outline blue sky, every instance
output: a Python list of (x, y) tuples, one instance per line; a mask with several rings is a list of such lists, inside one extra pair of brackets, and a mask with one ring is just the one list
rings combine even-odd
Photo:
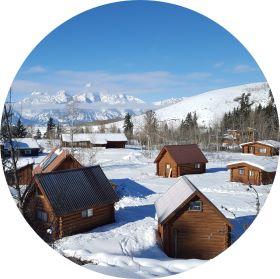
[(265, 81), (265, 77), (252, 57), (244, 47), (231, 35), (216, 23), (201, 15), (190, 10), (166, 3), (142, 1), (129, 1), (102, 6), (83, 13), (69, 20), (49, 34), (30, 54), (20, 69), (13, 83), (14, 98), (18, 100), (29, 95), (33, 91), (42, 91), (53, 95), (62, 88), (72, 94), (76, 94), (82, 91), (86, 84), (90, 83), (94, 91), (103, 91), (113, 93), (123, 93), (136, 96), (146, 101), (152, 101), (174, 97), (189, 96), (214, 89), (254, 82)]

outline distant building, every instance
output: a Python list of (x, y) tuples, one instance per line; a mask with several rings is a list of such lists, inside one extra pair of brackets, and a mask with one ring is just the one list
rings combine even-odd
[[(18, 156), (38, 156), (41, 148), (40, 147), (36, 140), (32, 138), (13, 138), (12, 141), (12, 146), (16, 152)], [(4, 156), (8, 157), (12, 154), (10, 154), (11, 150), (11, 145), (9, 142), (5, 142), (2, 151)]]
[(60, 149), (61, 148), (56, 148), (51, 151), (35, 168), (33, 172), (33, 174), (39, 173), (43, 173), (62, 170), (70, 169), (74, 169), (82, 167), (82, 165), (71, 155), (69, 151)]
[[(83, 134), (74, 134), (73, 137), (73, 147), (89, 148), (94, 147), (116, 148), (125, 148), (125, 144), (127, 143), (127, 139), (125, 135), (126, 134), (120, 133), (87, 133)], [(71, 135), (69, 134), (62, 134), (61, 137), (61, 146), (64, 147), (71, 147), (71, 141), (72, 143)]]
[(212, 259), (230, 246), (231, 237), (230, 239), (231, 225), (227, 219), (208, 198), (204, 195), (185, 177), (182, 177), (155, 202), (156, 212), (158, 220), (158, 237), (164, 251), (169, 257), (191, 259), (189, 258), (206, 259)]
[(196, 144), (188, 144), (184, 145), (168, 145), (164, 146), (158, 155), (154, 162), (156, 165), (156, 173), (158, 176), (169, 177), (176, 177), (188, 174), (195, 174), (204, 173), (206, 170), (206, 164), (208, 161), (202, 152)]
[(99, 165), (90, 167), (67, 170), (36, 174), (35, 175), (34, 187), (31, 187), (25, 200), (23, 212), (26, 219), (36, 232), (43, 238), (47, 240), (52, 240), (83, 232), (93, 228), (99, 226), (114, 222), (115, 218), (114, 203), (118, 201), (118, 197)]
[(242, 149), (242, 153), (248, 153), (253, 154), (259, 156), (272, 156), (279, 155), (280, 142), (272, 140), (263, 140), (261, 141), (249, 142), (240, 144), (240, 146)]
[(241, 182), (248, 185), (250, 184), (255, 185), (261, 185), (272, 184), (274, 180), (276, 173), (278, 162), (278, 156), (273, 158), (269, 157), (265, 157), (265, 158), (252, 155), (249, 154), (242, 159), (242, 160), (234, 162), (227, 164), (227, 168), (230, 169), (230, 178), (231, 182)]

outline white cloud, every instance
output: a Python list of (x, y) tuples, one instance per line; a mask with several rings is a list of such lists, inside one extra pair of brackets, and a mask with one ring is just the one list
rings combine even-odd
[(44, 67), (39, 65), (31, 67), (29, 69), (24, 72), (28, 73), (46, 73), (47, 71), (48, 70)]
[(223, 67), (225, 63), (223, 62), (218, 62), (214, 64), (213, 67), (215, 69), (219, 69)]
[(256, 69), (246, 64), (238, 64), (240, 65), (236, 65), (233, 70), (234, 73), (246, 73), (255, 71)]

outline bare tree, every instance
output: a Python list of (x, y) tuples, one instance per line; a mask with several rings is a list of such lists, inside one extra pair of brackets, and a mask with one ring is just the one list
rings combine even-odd
[(76, 133), (74, 125), (79, 115), (79, 110), (77, 102), (73, 101), (72, 101), (66, 104), (65, 112), (65, 116), (64, 117), (67, 123), (69, 124), (71, 141), (71, 152), (73, 155), (73, 142), (74, 134)]

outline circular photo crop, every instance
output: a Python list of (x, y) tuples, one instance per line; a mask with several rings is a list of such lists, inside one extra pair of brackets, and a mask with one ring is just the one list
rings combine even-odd
[(191, 10), (162, 2), (140, 1), (129, 1), (105, 5), (85, 12), (69, 20), (50, 33), (29, 55), (19, 70), (8, 93), (2, 112), (1, 131), (1, 156), (4, 173), (12, 196), (22, 215), (38, 235), (62, 256), (86, 268), (103, 274), (125, 278), (148, 278), (168, 276), (186, 271), (213, 259), (232, 245), (248, 228), (259, 213), (271, 189), (276, 172), (280, 145), (278, 116), (271, 89), (257, 63), (239, 41), (215, 22)]

